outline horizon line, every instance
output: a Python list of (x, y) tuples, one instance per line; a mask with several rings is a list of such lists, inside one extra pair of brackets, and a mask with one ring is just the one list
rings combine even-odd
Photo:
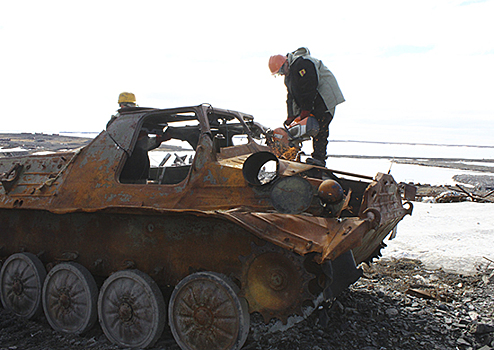
[[(360, 143), (383, 144), (408, 145), (438, 146), (449, 147), (461, 147), (484, 148), (494, 148), (494, 145), (483, 145), (461, 144), (454, 144), (436, 143), (414, 142), (407, 142), (385, 141), (379, 141), (357, 140), (344, 140), (328, 139), (328, 142), (343, 142)], [(58, 134), (99, 134), (103, 131), (59, 131)], [(0, 131), (0, 134), (44, 134), (44, 132), (26, 132)]]
[(487, 148), (494, 148), (494, 145), (477, 145), (447, 144), (434, 143), (412, 142), (396, 142), (388, 141), (390, 142), (384, 141), (375, 141), (353, 140), (327, 140), (330, 142), (345, 142), (364, 143), (387, 144), (413, 145), (437, 146), (458, 147), (464, 147)]

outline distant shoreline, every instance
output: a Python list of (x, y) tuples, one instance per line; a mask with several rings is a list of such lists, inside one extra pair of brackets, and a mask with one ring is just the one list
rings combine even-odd
[(494, 145), (490, 146), (491, 145), (468, 145), (446, 144), (425, 143), (399, 142), (395, 142), (373, 141), (367, 141), (347, 140), (329, 140), (330, 143), (333, 142), (364, 143), (379, 144), (383, 144), (406, 145), (428, 146), (451, 147), (463, 147), (486, 148), (494, 148)]
[(376, 156), (370, 155), (352, 155), (342, 154), (338, 155), (334, 154), (330, 154), (327, 158), (343, 158), (366, 159), (389, 159), (397, 162), (398, 163), (405, 163), (400, 160), (407, 160), (414, 159), (419, 161), (424, 160), (442, 162), (462, 162), (460, 161), (469, 162), (477, 162), (494, 163), (494, 159), (482, 158), (475, 159), (473, 158), (459, 158), (437, 157), (410, 156), (402, 156), (380, 155)]
[[(85, 145), (91, 141), (94, 137), (69, 136), (65, 134), (98, 134), (95, 132), (68, 132), (64, 131), (59, 134), (29, 133), (0, 133), (0, 154), (2, 149), (21, 147), (28, 149), (34, 149), (38, 151), (42, 149), (49, 151), (71, 148), (76, 148)], [(454, 162), (473, 162), (494, 163), (494, 159), (484, 158), (458, 158), (418, 156), (368, 155), (329, 154), (328, 158), (378, 159), (389, 159), (397, 163), (412, 164), (427, 166), (435, 166), (468, 170), (487, 172), (492, 172), (494, 167), (489, 167), (466, 164), (459, 165)], [(329, 140), (329, 142), (337, 143), (336, 142), (373, 144), (410, 145), (438, 146), (459, 147), (494, 148), (493, 146), (456, 145), (436, 144), (397, 142), (371, 141), (341, 140)]]
[(59, 134), (98, 134), (102, 132), (100, 131), (89, 132), (87, 131), (75, 132), (71, 131), (60, 131)]
[[(481, 148), (493, 148), (494, 150), (494, 145), (484, 145), (462, 144), (453, 144), (435, 143), (413, 142), (370, 141), (366, 140), (334, 140), (330, 139), (328, 143), (358, 143), (390, 145), (400, 145), (423, 146), (450, 147), (458, 147)], [(102, 131), (61, 131), (57, 133), (52, 133), (36, 132), (32, 133), (28, 132), (6, 132), (0, 131), (0, 138), (2, 138), (2, 135), (24, 135), (28, 134), (53, 136), (51, 135), (59, 136), (62, 134), (75, 134), (94, 135), (98, 135)], [(70, 136), (73, 137), (79, 137), (77, 136)]]

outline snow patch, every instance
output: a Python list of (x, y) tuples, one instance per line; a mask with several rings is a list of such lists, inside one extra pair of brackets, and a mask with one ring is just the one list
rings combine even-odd
[(469, 274), (477, 272), (478, 267), (488, 262), (487, 258), (494, 261), (494, 204), (488, 203), (463, 202), (459, 203), (428, 203), (414, 202), (414, 208), (412, 216), (405, 217), (398, 225), (397, 237), (393, 240), (384, 242), (389, 246), (383, 250), (383, 258), (408, 258), (419, 259), (429, 268), (441, 268), (446, 271)]

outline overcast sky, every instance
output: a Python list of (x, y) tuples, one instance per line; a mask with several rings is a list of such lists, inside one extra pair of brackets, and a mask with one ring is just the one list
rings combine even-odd
[(237, 110), (252, 114), (260, 123), (276, 128), (286, 117), (284, 79), (271, 76), (266, 63), (272, 54), (285, 54), (302, 46), (308, 47), (314, 57), (322, 60), (335, 75), (346, 99), (336, 110), (335, 118), (330, 127), (330, 139), (427, 142), (494, 145), (494, 39), (494, 0), (443, 0), (267, 1), (93, 1), (22, 1), (0, 0), (0, 97), (2, 120), (0, 131), (55, 132), (66, 131), (101, 131), (117, 108), (117, 98), (121, 91), (135, 92), (140, 106), (165, 108), (209, 103), (216, 107)]

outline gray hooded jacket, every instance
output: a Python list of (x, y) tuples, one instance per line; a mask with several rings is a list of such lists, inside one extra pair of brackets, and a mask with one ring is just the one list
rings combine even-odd
[[(302, 47), (287, 55), (287, 59), (290, 66), (297, 58), (302, 57), (305, 59), (309, 60), (315, 65), (318, 77), (318, 83), (317, 90), (324, 101), (328, 110), (332, 110), (337, 105), (345, 101), (342, 93), (334, 76), (328, 68), (319, 60), (310, 56), (308, 48)], [(294, 106), (297, 110), (299, 106)]]

